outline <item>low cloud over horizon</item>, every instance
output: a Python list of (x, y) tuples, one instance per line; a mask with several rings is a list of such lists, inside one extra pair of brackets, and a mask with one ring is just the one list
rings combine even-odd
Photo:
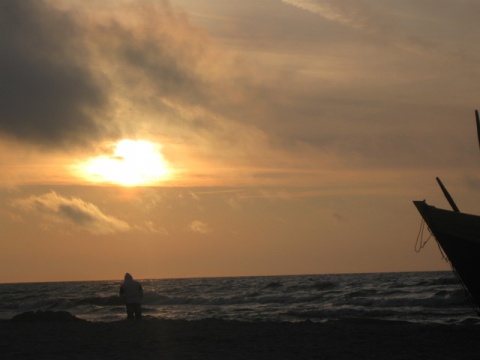
[[(66, 198), (53, 191), (39, 196), (31, 196), (27, 198), (14, 200), (13, 206), (25, 212), (30, 212), (41, 218), (45, 227), (48, 228), (55, 224), (72, 225), (79, 229), (87, 231), (96, 234), (104, 234), (128, 231), (132, 228), (128, 223), (106, 214), (99, 209), (96, 205), (84, 201), (78, 198)], [(53, 230), (59, 230), (54, 228)]]

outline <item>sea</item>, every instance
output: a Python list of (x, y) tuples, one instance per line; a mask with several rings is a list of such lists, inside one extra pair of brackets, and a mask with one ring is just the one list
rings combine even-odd
[[(144, 289), (143, 313), (145, 318), (195, 320), (212, 318), (228, 320), (249, 321), (292, 322), (308, 321), (317, 322), (350, 320), (359, 321), (399, 321), (419, 323), (462, 324), (480, 324), (480, 319), (468, 296), (454, 274), (448, 271), (435, 272), (418, 272), (273, 276), (173, 279), (145, 279), (140, 281)], [(36, 310), (67, 311), (80, 318), (95, 322), (117, 321), (125, 319), (125, 308), (118, 293), (121, 280), (107, 281), (92, 281), (0, 284), (0, 319), (9, 319), (18, 314)]]

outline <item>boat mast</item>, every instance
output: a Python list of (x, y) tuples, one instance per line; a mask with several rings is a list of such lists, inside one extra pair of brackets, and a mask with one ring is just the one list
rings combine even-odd
[(452, 208), (455, 212), (460, 212), (460, 211), (453, 199), (449, 192), (448, 192), (446, 188), (441, 181), (439, 177), (436, 177), (436, 179), (441, 188), (442, 191), (447, 200)]
[(477, 131), (477, 135), (479, 143), (479, 147), (480, 145), (480, 119), (478, 110), (475, 110), (476, 119)]
[[(450, 205), (455, 212), (460, 212), (460, 211), (449, 192), (448, 191), (439, 178), (440, 177), (436, 177), (437, 182), (440, 186), (443, 193)], [(476, 121), (477, 131), (477, 136), (479, 144), (479, 148), (480, 146), (480, 118), (479, 111), (475, 110)]]

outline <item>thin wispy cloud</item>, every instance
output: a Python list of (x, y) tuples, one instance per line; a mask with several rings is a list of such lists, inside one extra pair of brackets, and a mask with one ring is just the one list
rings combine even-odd
[(42, 195), (32, 196), (24, 199), (14, 200), (13, 205), (20, 209), (31, 213), (41, 218), (46, 222), (50, 224), (65, 225), (72, 225), (78, 229), (84, 230), (94, 234), (108, 234), (127, 231), (132, 227), (126, 222), (104, 213), (97, 206), (93, 204), (74, 197), (68, 198), (64, 197), (53, 191)]
[(166, 228), (159, 226), (155, 223), (152, 221), (146, 221), (143, 225), (135, 227), (139, 230), (139, 231), (147, 233), (157, 234), (159, 235), (168, 236), (169, 234), (168, 230)]
[(435, 47), (431, 41), (414, 32), (412, 32), (405, 27), (400, 27), (396, 17), (389, 12), (389, 8), (380, 2), (358, 0), (281, 0), (286, 4), (293, 6), (318, 15), (327, 20), (369, 35), (374, 36), (374, 39), (381, 39), (389, 44), (403, 49), (422, 53), (426, 51), (432, 51)]
[(212, 230), (205, 222), (197, 220), (195, 220), (190, 223), (189, 228), (192, 232), (198, 233), (204, 235), (208, 234), (212, 232)]
[[(359, 1), (353, 3), (349, 3), (349, 8), (341, 5), (346, 3), (343, 1), (333, 1), (311, 0), (281, 0), (285, 3), (321, 16), (326, 19), (349, 27), (371, 31), (374, 31), (368, 24), (367, 18), (361, 14), (361, 12), (356, 11), (363, 3)], [(351, 9), (347, 11), (345, 11), (346, 9)]]

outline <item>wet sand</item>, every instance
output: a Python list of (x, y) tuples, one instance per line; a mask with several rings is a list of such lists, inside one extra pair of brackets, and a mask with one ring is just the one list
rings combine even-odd
[(77, 322), (62, 321), (42, 322), (18, 321), (0, 321), (0, 353), (2, 359), (175, 359), (337, 359), (476, 359), (480, 353), (480, 327), (473, 325), (433, 325), (387, 322), (344, 321), (321, 323), (303, 322), (299, 323), (247, 322), (212, 320), (190, 321), (150, 319), (138, 321), (94, 322), (81, 321)]

